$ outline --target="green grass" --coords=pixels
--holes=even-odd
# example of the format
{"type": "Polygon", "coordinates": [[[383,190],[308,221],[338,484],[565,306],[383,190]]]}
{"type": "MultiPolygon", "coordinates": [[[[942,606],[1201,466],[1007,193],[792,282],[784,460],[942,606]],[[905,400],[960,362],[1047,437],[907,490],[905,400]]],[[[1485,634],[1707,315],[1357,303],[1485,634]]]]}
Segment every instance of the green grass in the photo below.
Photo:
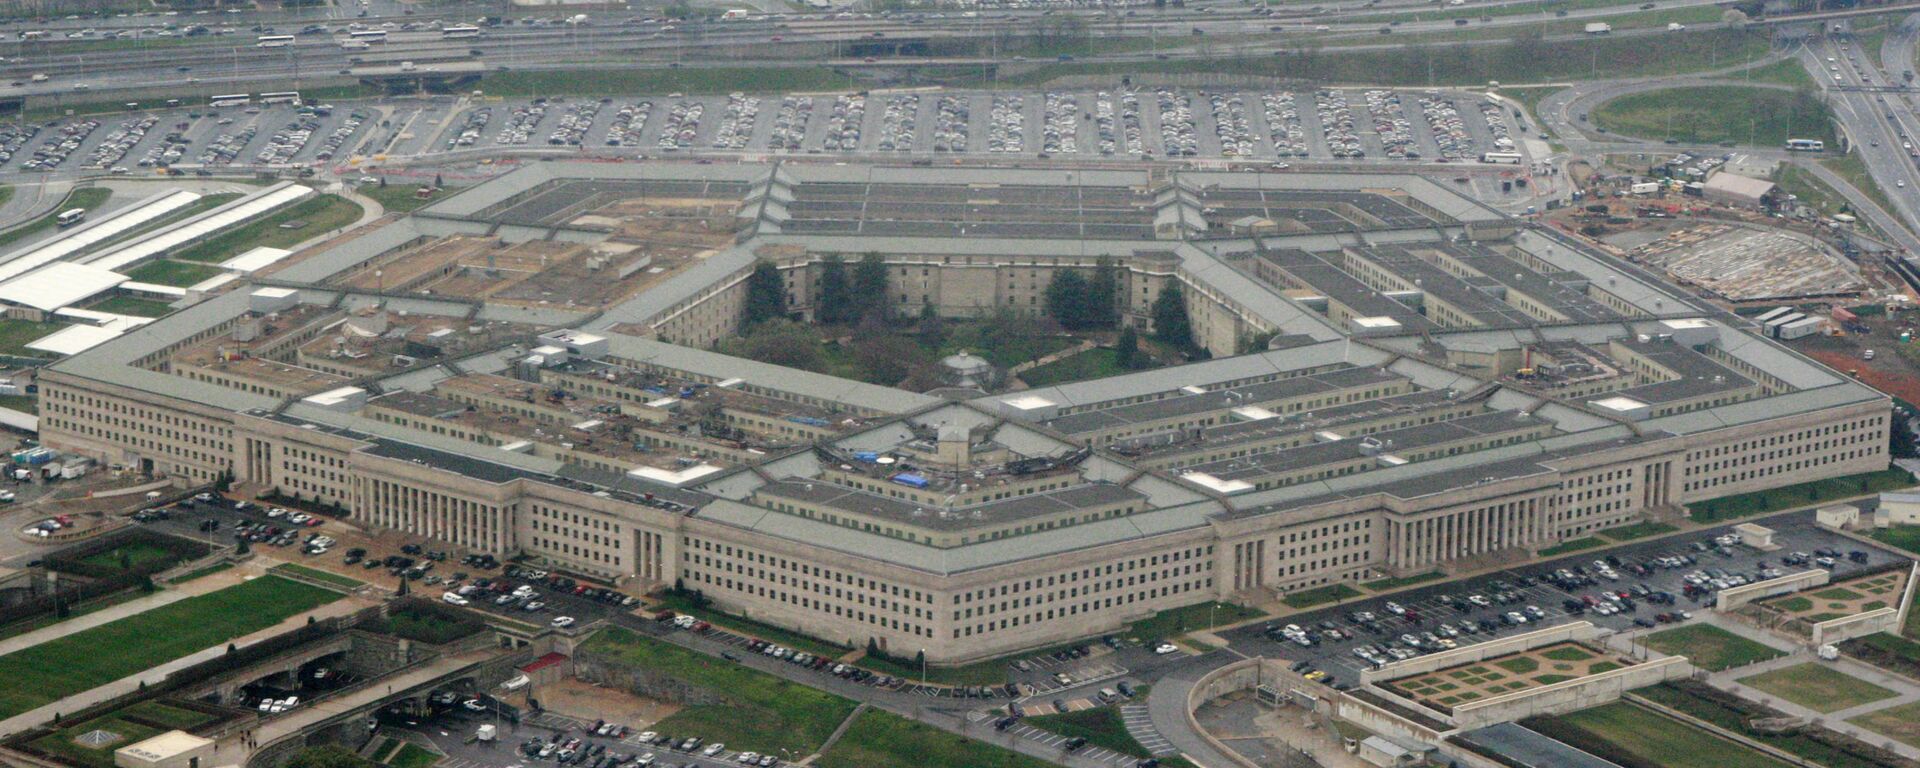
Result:
{"type": "Polygon", "coordinates": [[[1126,637],[1143,641],[1148,641],[1178,636],[1187,632],[1206,629],[1210,626],[1220,627],[1263,616],[1258,610],[1232,603],[1220,602],[1208,602],[1164,611],[1130,625],[1125,632],[1126,637]]]}
{"type": "Polygon", "coordinates": [[[385,186],[375,185],[363,185],[358,188],[358,193],[379,202],[387,212],[410,212],[440,199],[445,193],[438,194],[424,199],[417,197],[417,190],[432,186],[428,184],[389,184],[385,186]]]}
{"type": "Polygon", "coordinates": [[[818,748],[856,706],[852,701],[798,683],[787,681],[734,663],[696,653],[615,627],[596,633],[580,650],[660,676],[672,678],[726,699],[727,705],[692,705],[653,725],[654,730],[700,736],[710,742],[726,742],[732,749],[778,753],[783,749],[803,756],[818,748]]]}
{"type": "Polygon", "coordinates": [[[1856,152],[1851,152],[1842,156],[1817,160],[1820,164],[1845,179],[1847,183],[1862,192],[1884,211],[1891,212],[1895,210],[1892,205],[1889,197],[1867,170],[1862,156],[1856,152]]]}
{"type": "Polygon", "coordinates": [[[1669,533],[1679,530],[1674,526],[1669,524],[1656,522],[1641,522],[1598,531],[1599,535],[1615,541],[1626,541],[1669,533]]]}
{"type": "Polygon", "coordinates": [[[1886,528],[1873,530],[1869,535],[1876,540],[1915,553],[1920,553],[1920,525],[1896,525],[1886,528]]]}
{"type": "Polygon", "coordinates": [[[444,756],[411,743],[406,743],[385,763],[393,768],[430,768],[444,756]]]}
{"type": "Polygon", "coordinates": [[[1768,490],[1728,496],[1689,504],[1689,515],[1695,522],[1710,524],[1755,515],[1815,505],[1837,499],[1905,488],[1913,485],[1913,477],[1906,471],[1897,467],[1882,470],[1788,486],[1768,490]]]}
{"type": "Polygon", "coordinates": [[[0,355],[49,357],[50,353],[27,349],[25,345],[64,328],[65,324],[46,322],[36,322],[14,318],[0,318],[0,355]]]}
{"type": "MultiPolygon", "coordinates": [[[[1630,704],[1617,702],[1550,719],[1604,745],[1598,752],[1577,740],[1573,745],[1607,758],[1610,752],[1623,752],[1644,765],[1654,765],[1663,768],[1788,768],[1786,764],[1746,747],[1630,704]]],[[[1549,736],[1559,738],[1560,734],[1549,732],[1549,736]]]]}
{"type": "Polygon", "coordinates": [[[215,276],[222,274],[223,270],[211,265],[180,261],[161,259],[149,262],[127,273],[127,277],[133,281],[180,287],[189,287],[215,276]]]}
{"type": "Polygon", "coordinates": [[[681,69],[586,69],[566,71],[523,71],[489,74],[483,77],[477,88],[489,95],[510,98],[578,94],[601,96],[627,94],[661,94],[673,92],[692,94],[730,93],[735,91],[764,92],[843,90],[851,84],[849,78],[826,67],[693,67],[681,69]]]}
{"type": "Polygon", "coordinates": [[[145,541],[136,541],[124,546],[95,553],[80,559],[80,562],[97,567],[121,570],[130,570],[152,562],[178,559],[179,555],[154,543],[145,541]]]}
{"type": "Polygon", "coordinates": [[[1377,592],[1396,589],[1441,579],[1444,575],[1437,571],[1410,576],[1381,579],[1362,583],[1361,586],[1371,591],[1377,592]]]}
{"type": "Polygon", "coordinates": [[[171,585],[178,585],[187,583],[203,577],[228,570],[234,566],[230,563],[217,563],[212,565],[202,568],[168,579],[167,583],[171,585]]]}
{"type": "Polygon", "coordinates": [[[1717,671],[1783,656],[1782,652],[1709,624],[1696,624],[1661,631],[1640,638],[1641,643],[1652,649],[1666,654],[1687,656],[1695,667],[1711,671],[1717,671]]]}
{"type": "Polygon", "coordinates": [[[1609,542],[1597,537],[1587,537],[1566,541],[1560,544],[1541,549],[1538,554],[1543,557],[1551,557],[1593,548],[1604,546],[1609,542]]]}
{"type": "Polygon", "coordinates": [[[1822,713],[1829,713],[1896,696],[1896,692],[1835,670],[1822,664],[1809,662],[1738,679],[1738,682],[1822,713]]]}
{"type": "Polygon", "coordinates": [[[1831,111],[1811,93],[1741,86],[1703,86],[1654,90],[1630,94],[1605,102],[1591,112],[1593,123],[1614,133],[1650,139],[1674,138],[1684,142],[1716,143],[1730,141],[1751,146],[1780,146],[1789,138],[1812,138],[1835,144],[1831,111]]]}
{"type": "Polygon", "coordinates": [[[1572,662],[1588,661],[1594,657],[1593,653],[1581,648],[1568,646],[1550,649],[1541,654],[1544,658],[1555,661],[1572,662]]]}
{"type": "Polygon", "coordinates": [[[1851,718],[1848,722],[1892,738],[1911,746],[1920,746],[1920,702],[1913,702],[1872,712],[1851,718]]]}
{"type": "Polygon", "coordinates": [[[1789,57],[1777,61],[1727,74],[1724,79],[1744,82],[1757,82],[1791,86],[1797,88],[1805,87],[1810,88],[1817,87],[1817,83],[1796,57],[1789,57]]]}
{"type": "Polygon", "coordinates": [[[65,200],[51,212],[22,226],[0,233],[0,248],[4,248],[24,239],[56,228],[58,213],[77,208],[81,208],[92,211],[104,204],[111,196],[111,190],[97,187],[89,187],[75,190],[69,194],[65,200]]]}
{"type": "Polygon", "coordinates": [[[951,733],[883,711],[869,710],[856,719],[843,737],[824,753],[818,764],[833,766],[859,766],[866,768],[1045,768],[1051,763],[951,733]]]}
{"type": "Polygon", "coordinates": [[[833,658],[841,656],[851,651],[851,647],[837,644],[743,617],[721,612],[713,607],[696,608],[691,600],[684,595],[668,592],[658,597],[659,608],[671,609],[678,613],[690,614],[715,625],[764,640],[818,656],[833,658]]]}
{"type": "Polygon", "coordinates": [[[363,586],[365,582],[327,571],[293,563],[285,563],[272,568],[271,572],[289,576],[302,577],[311,580],[333,585],[350,590],[356,589],[363,586]]]}
{"type": "MultiPolygon", "coordinates": [[[[1783,164],[1774,174],[1772,180],[1784,191],[1823,216],[1831,216],[1841,213],[1854,213],[1851,204],[1829,185],[1805,169],[1791,164],[1783,164]]],[[[1867,225],[1863,218],[1856,226],[1867,225]]]]}
{"type": "Polygon", "coordinates": [[[32,395],[0,395],[0,408],[5,408],[32,414],[37,414],[37,397],[32,395]]]}
{"type": "Polygon", "coordinates": [[[124,295],[111,297],[87,307],[89,310],[108,313],[151,318],[161,317],[172,312],[172,308],[167,302],[124,295]]]}
{"type": "Polygon", "coordinates": [[[32,747],[60,758],[60,762],[80,768],[114,768],[113,751],[158,735],[164,730],[151,726],[130,722],[114,716],[106,716],[55,732],[29,742],[32,747]],[[76,739],[95,729],[112,732],[121,738],[96,747],[80,744],[76,739]]]}
{"type": "Polygon", "coordinates": [[[218,591],[182,600],[0,657],[0,717],[9,717],[274,625],[286,618],[339,599],[339,593],[278,578],[264,577],[218,591]]]}
{"type": "Polygon", "coordinates": [[[1884,768],[1886,763],[1858,754],[1840,749],[1810,735],[1811,728],[1781,733],[1766,733],[1752,730],[1748,724],[1752,715],[1749,711],[1727,705],[1719,700],[1694,693],[1691,684],[1666,683],[1638,689],[1632,693],[1697,718],[1815,762],[1828,768],[1884,768]]]}
{"type": "Polygon", "coordinates": [[[1344,583],[1337,583],[1322,587],[1288,594],[1281,601],[1286,605],[1298,610],[1361,596],[1359,591],[1344,583]]]}
{"type": "Polygon", "coordinates": [[[1526,674],[1538,670],[1539,666],[1537,661],[1531,658],[1522,656],[1492,662],[1494,665],[1516,674],[1526,674]]]}
{"type": "Polygon", "coordinates": [[[1063,383],[1103,378],[1133,372],[1119,363],[1117,351],[1111,348],[1099,347],[1025,371],[1018,376],[1021,380],[1034,387],[1050,386],[1063,383]]]}
{"type": "Polygon", "coordinates": [[[1794,596],[1770,603],[1781,610],[1793,613],[1800,613],[1813,609],[1813,602],[1805,597],[1794,596]]]}
{"type": "Polygon", "coordinates": [[[203,712],[173,705],[159,699],[150,699],[121,710],[121,715],[154,722],[174,728],[185,730],[196,728],[219,719],[219,717],[203,712]]]}
{"type": "Polygon", "coordinates": [[[335,195],[324,194],[312,197],[239,227],[225,231],[200,241],[190,248],[171,254],[174,259],[191,262],[218,263],[257,247],[288,248],[357,221],[363,212],[359,205],[346,198],[335,195]],[[281,226],[295,221],[304,223],[300,228],[288,229],[281,226]]]}
{"type": "Polygon", "coordinates": [[[1659,45],[1632,38],[1601,38],[1570,41],[1540,41],[1487,45],[1409,45],[1396,49],[1341,52],[1296,49],[1284,55],[1154,61],[1049,63],[1019,75],[1002,75],[996,82],[1002,88],[1028,87],[1062,77],[1080,75],[1111,76],[1152,73],[1253,75],[1340,84],[1399,85],[1480,85],[1495,79],[1506,85],[1606,78],[1670,75],[1738,65],[1764,57],[1769,46],[1764,33],[1716,30],[1677,33],[1661,37],[1659,45]]]}

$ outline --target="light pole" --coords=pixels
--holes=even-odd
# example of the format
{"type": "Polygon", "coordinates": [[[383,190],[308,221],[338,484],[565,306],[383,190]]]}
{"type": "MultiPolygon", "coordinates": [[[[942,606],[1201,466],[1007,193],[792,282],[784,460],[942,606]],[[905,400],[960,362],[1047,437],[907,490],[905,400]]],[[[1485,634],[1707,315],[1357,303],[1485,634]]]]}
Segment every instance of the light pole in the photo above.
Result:
{"type": "Polygon", "coordinates": [[[923,687],[927,685],[927,662],[925,649],[921,648],[919,652],[921,664],[922,682],[923,687]]]}

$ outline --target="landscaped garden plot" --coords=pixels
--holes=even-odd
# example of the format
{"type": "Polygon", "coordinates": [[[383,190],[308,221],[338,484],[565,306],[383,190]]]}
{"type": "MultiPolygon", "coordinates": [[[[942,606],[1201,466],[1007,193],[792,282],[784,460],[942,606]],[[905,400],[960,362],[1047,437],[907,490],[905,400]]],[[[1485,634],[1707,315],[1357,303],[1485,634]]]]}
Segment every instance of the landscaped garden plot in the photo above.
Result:
{"type": "Polygon", "coordinates": [[[1619,669],[1632,662],[1576,643],[1565,642],[1392,681],[1385,685],[1388,689],[1419,702],[1444,709],[1476,701],[1619,669]]]}
{"type": "Polygon", "coordinates": [[[1695,624],[1654,633],[1640,638],[1640,642],[1653,650],[1672,655],[1685,656],[1698,668],[1710,671],[1717,671],[1782,656],[1783,652],[1709,624],[1695,624]]]}
{"type": "Polygon", "coordinates": [[[1740,683],[1823,713],[1834,712],[1897,696],[1896,692],[1838,671],[1822,664],[1809,662],[1738,679],[1740,683]]]}
{"type": "Polygon", "coordinates": [[[1907,569],[1896,569],[1762,601],[1761,606],[1783,614],[1786,618],[1816,623],[1895,606],[1905,587],[1908,573],[1907,569]]]}

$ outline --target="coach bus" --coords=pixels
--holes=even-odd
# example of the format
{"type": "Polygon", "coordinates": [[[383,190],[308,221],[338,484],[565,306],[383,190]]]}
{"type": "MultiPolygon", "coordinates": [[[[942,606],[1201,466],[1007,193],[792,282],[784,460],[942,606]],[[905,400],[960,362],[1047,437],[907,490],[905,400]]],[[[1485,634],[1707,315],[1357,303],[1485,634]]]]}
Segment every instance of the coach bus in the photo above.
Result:
{"type": "Polygon", "coordinates": [[[302,101],[299,92],[264,92],[259,95],[258,101],[263,104],[287,104],[300,105],[302,101]]]}
{"type": "Polygon", "coordinates": [[[1824,151],[1824,143],[1822,140],[1806,139],[1788,139],[1785,144],[1785,149],[1792,151],[1824,151]]]}
{"type": "Polygon", "coordinates": [[[291,35],[266,35],[258,37],[257,47],[262,48],[271,48],[291,46],[295,41],[295,37],[291,35]]]}
{"type": "Polygon", "coordinates": [[[62,228],[71,226],[83,222],[87,214],[87,210],[83,208],[75,208],[60,213],[57,217],[57,225],[62,228]]]}
{"type": "Polygon", "coordinates": [[[248,105],[251,101],[249,94],[241,93],[242,94],[218,95],[211,97],[210,104],[211,107],[220,108],[248,105]]]}
{"type": "Polygon", "coordinates": [[[1493,164],[1510,164],[1517,165],[1522,163],[1524,158],[1520,153],[1514,152],[1488,151],[1482,154],[1482,162],[1493,164]]]}
{"type": "Polygon", "coordinates": [[[441,34],[444,39],[473,38],[480,36],[480,28],[468,25],[462,25],[460,26],[451,26],[445,27],[441,30],[441,34]]]}
{"type": "Polygon", "coordinates": [[[370,43],[382,43],[387,41],[388,37],[388,31],[381,29],[352,31],[349,39],[362,41],[370,43]]]}

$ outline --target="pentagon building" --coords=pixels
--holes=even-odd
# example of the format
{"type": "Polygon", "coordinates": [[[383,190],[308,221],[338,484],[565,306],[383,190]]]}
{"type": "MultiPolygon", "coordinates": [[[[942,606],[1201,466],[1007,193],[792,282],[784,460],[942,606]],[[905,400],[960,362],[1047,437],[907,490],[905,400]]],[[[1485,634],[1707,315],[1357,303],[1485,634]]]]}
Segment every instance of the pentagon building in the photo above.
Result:
{"type": "Polygon", "coordinates": [[[574,164],[541,162],[309,250],[239,286],[54,364],[41,376],[44,441],[110,463],[200,483],[231,475],[241,493],[275,492],[343,507],[357,522],[502,556],[525,555],[637,591],[683,583],[727,610],[832,640],[958,663],[1099,632],[1158,611],[1210,599],[1259,599],[1342,580],[1497,564],[1544,545],[1647,516],[1677,515],[1688,502],[1886,467],[1889,398],[1760,337],[1747,324],[1633,268],[1506,217],[1427,179],[1406,175],[780,165],[574,164]],[[1109,259],[1120,267],[1124,321],[1147,329],[1154,297],[1179,284],[1207,362],[1008,393],[910,393],[708,352],[741,329],[745,277],[760,259],[780,269],[796,314],[811,315],[822,261],[881,253],[898,313],[1038,312],[1052,273],[1109,259]]]}

